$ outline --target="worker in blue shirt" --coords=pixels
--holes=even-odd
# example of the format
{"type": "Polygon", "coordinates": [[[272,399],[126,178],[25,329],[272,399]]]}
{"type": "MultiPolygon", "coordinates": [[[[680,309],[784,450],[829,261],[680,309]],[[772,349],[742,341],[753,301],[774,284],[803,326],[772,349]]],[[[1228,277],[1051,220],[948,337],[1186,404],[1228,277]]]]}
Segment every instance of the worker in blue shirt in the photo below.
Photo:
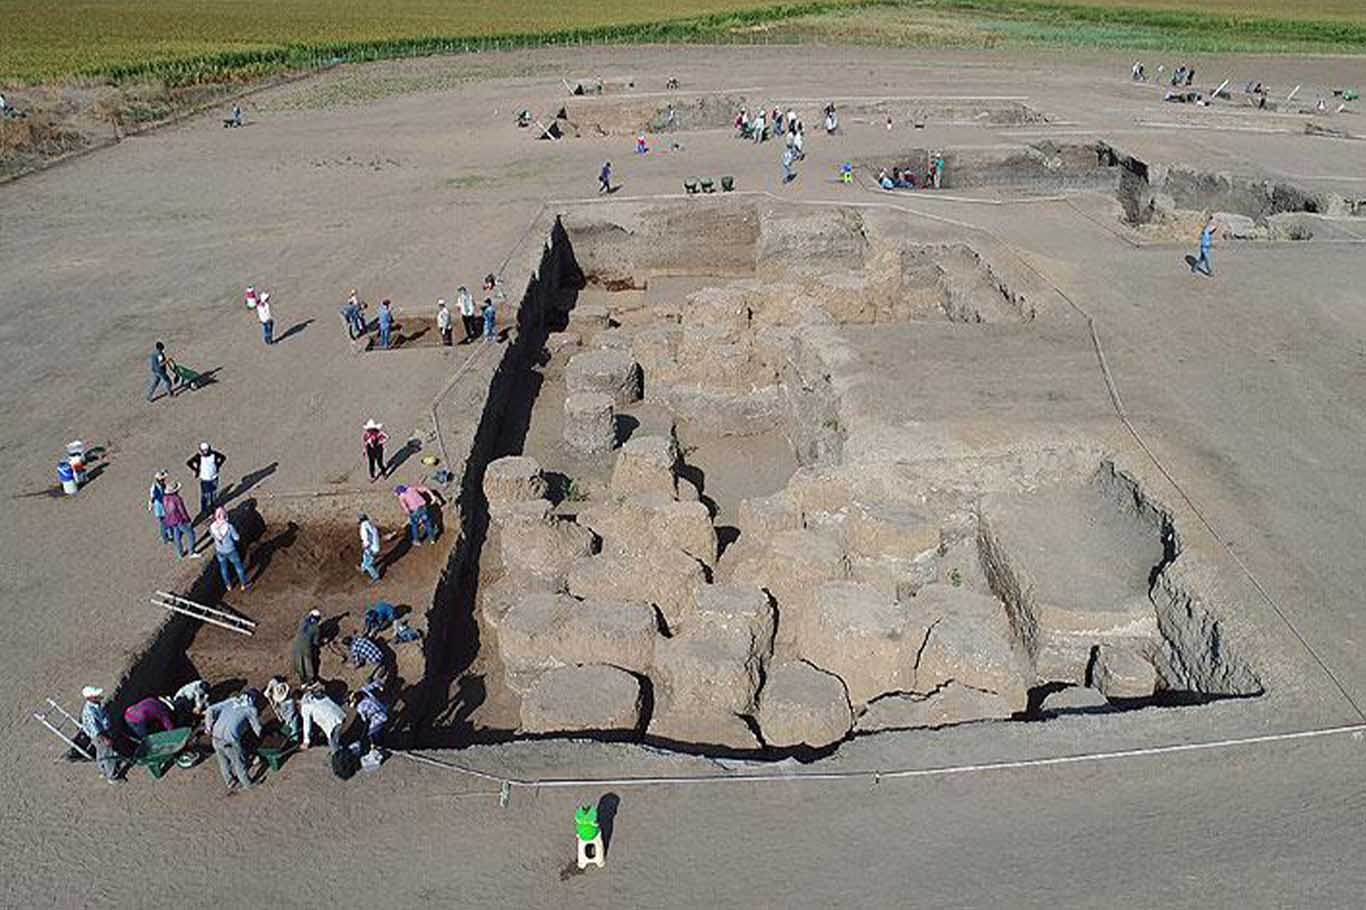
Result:
{"type": "Polygon", "coordinates": [[[1207,276],[1212,277],[1212,265],[1210,255],[1215,227],[1214,217],[1210,215],[1201,231],[1199,256],[1192,266],[1192,272],[1200,271],[1207,276]]]}
{"type": "Polygon", "coordinates": [[[101,775],[110,783],[119,783],[124,781],[119,775],[120,757],[116,747],[112,722],[103,700],[104,689],[88,685],[82,692],[84,703],[81,715],[80,728],[88,738],[95,753],[95,761],[101,775]]]}

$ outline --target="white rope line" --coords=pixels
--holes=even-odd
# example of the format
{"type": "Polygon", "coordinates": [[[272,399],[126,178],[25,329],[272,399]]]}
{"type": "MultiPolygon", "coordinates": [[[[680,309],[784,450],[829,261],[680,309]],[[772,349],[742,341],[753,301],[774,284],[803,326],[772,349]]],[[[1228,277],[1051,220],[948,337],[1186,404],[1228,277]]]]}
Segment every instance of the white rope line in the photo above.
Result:
{"type": "Polygon", "coordinates": [[[558,789],[597,786],[667,786],[672,785],[836,781],[929,778],[1143,758],[1203,751],[1213,751],[1350,734],[1359,739],[1366,730],[1364,723],[1308,730],[1206,741],[1023,759],[918,768],[864,769],[845,771],[813,771],[585,778],[529,778],[503,777],[420,753],[398,750],[393,752],[415,762],[497,782],[506,786],[530,789],[558,789]]]}

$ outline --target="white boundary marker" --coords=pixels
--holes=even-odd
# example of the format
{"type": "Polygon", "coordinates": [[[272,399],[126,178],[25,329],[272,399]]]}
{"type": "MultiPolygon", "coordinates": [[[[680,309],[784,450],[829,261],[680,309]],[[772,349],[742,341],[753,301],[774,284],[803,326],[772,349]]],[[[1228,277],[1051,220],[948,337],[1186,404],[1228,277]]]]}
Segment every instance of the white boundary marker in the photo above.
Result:
{"type": "Polygon", "coordinates": [[[1303,740],[1350,734],[1359,741],[1366,732],[1366,723],[1309,730],[1197,742],[1036,758],[918,768],[782,773],[681,775],[613,778],[581,778],[526,779],[500,776],[415,752],[394,750],[414,762],[453,771],[515,787],[555,789],[597,786],[653,786],[699,784],[870,780],[876,783],[886,779],[930,778],[1152,757],[1181,753],[1231,749],[1254,745],[1303,740]]]}

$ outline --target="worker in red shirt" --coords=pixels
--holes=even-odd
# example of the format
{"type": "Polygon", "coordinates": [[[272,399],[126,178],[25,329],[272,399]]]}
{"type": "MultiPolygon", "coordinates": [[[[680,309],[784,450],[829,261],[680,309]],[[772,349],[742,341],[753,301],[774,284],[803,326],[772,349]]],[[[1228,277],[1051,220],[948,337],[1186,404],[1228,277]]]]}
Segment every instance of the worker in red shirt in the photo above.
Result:
{"type": "Polygon", "coordinates": [[[154,725],[161,733],[174,729],[173,713],[169,700],[155,697],[147,697],[128,707],[123,714],[125,724],[133,737],[139,740],[145,740],[154,725]]]}

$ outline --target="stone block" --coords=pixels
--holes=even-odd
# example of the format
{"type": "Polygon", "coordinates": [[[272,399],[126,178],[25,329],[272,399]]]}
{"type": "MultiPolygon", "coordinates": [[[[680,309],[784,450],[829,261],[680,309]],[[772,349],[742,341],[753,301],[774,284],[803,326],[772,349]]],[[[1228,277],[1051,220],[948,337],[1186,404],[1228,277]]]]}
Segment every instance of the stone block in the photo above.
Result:
{"type": "Polygon", "coordinates": [[[772,653],[776,620],[774,608],[766,592],[754,584],[706,584],[696,589],[695,608],[692,622],[699,627],[717,627],[727,629],[743,629],[751,636],[765,657],[772,653]]]}
{"type": "Polygon", "coordinates": [[[625,352],[629,355],[632,344],[630,331],[620,328],[613,328],[599,332],[594,336],[591,343],[593,348],[603,350],[612,350],[625,352]]]}
{"type": "Polygon", "coordinates": [[[767,651],[748,630],[741,627],[705,626],[695,625],[671,638],[662,638],[656,643],[653,680],[656,684],[656,696],[664,705],[702,715],[751,715],[755,709],[755,700],[768,656],[767,651]]]}
{"type": "Polygon", "coordinates": [[[578,332],[570,331],[551,333],[545,343],[545,350],[551,357],[556,357],[568,352],[572,353],[583,345],[582,337],[578,332]]]}
{"type": "Polygon", "coordinates": [[[653,384],[669,378],[676,367],[675,358],[682,330],[676,326],[653,326],[634,333],[631,344],[631,355],[642,369],[646,395],[653,398],[653,384]]]}
{"type": "Polygon", "coordinates": [[[554,590],[562,590],[569,568],[575,561],[592,554],[595,541],[591,532],[573,522],[551,516],[543,520],[528,520],[500,524],[498,534],[503,566],[508,575],[516,579],[535,579],[537,585],[554,590]]]}
{"type": "Polygon", "coordinates": [[[940,531],[935,523],[909,509],[888,505],[870,505],[860,502],[853,502],[848,510],[844,526],[846,548],[851,557],[886,558],[910,560],[940,547],[940,531]]]}
{"type": "Polygon", "coordinates": [[[785,488],[769,496],[742,500],[738,506],[736,522],[742,533],[764,536],[780,531],[801,529],[803,525],[803,516],[794,499],[785,488]]]}
{"type": "Polygon", "coordinates": [[[579,353],[570,359],[565,372],[567,388],[571,394],[590,392],[608,395],[617,407],[627,406],[641,398],[641,370],[629,353],[617,350],[596,350],[579,353]]]}
{"type": "Polygon", "coordinates": [[[757,720],[762,735],[767,745],[777,748],[805,746],[813,748],[822,748],[838,742],[847,736],[853,725],[853,717],[844,685],[839,678],[800,661],[770,664],[764,685],[760,693],[757,720]]]}
{"type": "Polygon", "coordinates": [[[655,641],[658,636],[653,609],[643,602],[580,601],[564,594],[531,594],[520,599],[508,610],[499,629],[498,642],[508,684],[515,692],[525,693],[539,674],[552,668],[577,664],[608,663],[634,672],[647,673],[652,666],[655,641]]]}
{"type": "Polygon", "coordinates": [[[656,704],[647,729],[647,735],[653,739],[696,746],[700,745],[738,751],[759,750],[760,743],[745,720],[738,715],[721,713],[699,713],[686,705],[679,706],[666,702],[656,704]]]}
{"type": "Polygon", "coordinates": [[[483,481],[483,490],[491,510],[507,503],[545,499],[547,484],[540,465],[535,459],[524,455],[516,455],[493,460],[487,465],[483,481]]]}
{"type": "Polygon", "coordinates": [[[846,579],[849,574],[849,567],[839,535],[808,529],[777,532],[771,537],[766,547],[747,555],[735,564],[731,574],[731,581],[756,585],[768,591],[776,602],[778,617],[778,644],[779,648],[795,646],[797,630],[813,608],[816,589],[825,582],[846,579]]]}
{"type": "Polygon", "coordinates": [[[1082,684],[1086,682],[1086,671],[1096,646],[1104,644],[1135,650],[1160,639],[1155,608],[1146,596],[1135,595],[1127,600],[1107,605],[1107,609],[1088,609],[1083,606],[1068,606],[1040,601],[1033,604],[1037,619],[1036,648],[1036,675],[1040,681],[1082,684]]]}
{"type": "Polygon", "coordinates": [[[1097,649],[1091,673],[1091,684],[1109,699],[1147,698],[1154,695],[1157,679],[1153,664],[1135,650],[1110,644],[1101,644],[1097,649]]]}
{"type": "Polygon", "coordinates": [[[815,589],[813,610],[798,623],[796,653],[814,666],[839,676],[845,684],[849,700],[856,708],[887,692],[915,690],[917,654],[925,640],[926,627],[917,621],[911,608],[896,601],[870,585],[845,581],[825,582],[815,589]]]}
{"type": "Polygon", "coordinates": [[[563,437],[569,447],[583,454],[599,454],[610,452],[616,444],[615,409],[611,395],[593,392],[582,392],[568,395],[565,401],[563,437]]]}
{"type": "Polygon", "coordinates": [[[1107,697],[1097,689],[1083,686],[1067,686],[1044,697],[1039,709],[1044,713],[1063,714],[1096,713],[1108,710],[1110,706],[1107,697]]]}
{"type": "Polygon", "coordinates": [[[1028,702],[1026,662],[1022,654],[1017,653],[1004,605],[993,598],[946,584],[932,584],[924,587],[910,603],[915,620],[928,630],[916,669],[913,691],[925,693],[941,687],[951,681],[971,688],[1000,695],[1013,711],[1023,710],[1028,702]]]}
{"type": "Polygon", "coordinates": [[[573,596],[591,599],[642,601],[657,607],[671,631],[684,622],[693,614],[698,589],[705,584],[706,578],[702,564],[678,549],[657,548],[635,555],[608,553],[576,562],[568,571],[567,588],[573,596]]]}
{"type": "Polygon", "coordinates": [[[591,506],[580,513],[579,520],[604,539],[604,550],[622,554],[639,555],[653,549],[679,549],[710,567],[714,566],[717,556],[717,540],[710,514],[705,505],[695,501],[677,501],[667,494],[649,493],[629,497],[619,503],[607,503],[591,506]]]}
{"type": "Polygon", "coordinates": [[[863,558],[851,558],[851,575],[854,579],[874,586],[892,598],[905,601],[913,597],[926,585],[939,580],[939,558],[936,550],[929,550],[913,559],[902,559],[891,557],[863,558]]]}
{"type": "Polygon", "coordinates": [[[956,683],[948,683],[933,692],[923,695],[890,695],[870,703],[866,711],[859,716],[855,726],[860,732],[941,727],[976,721],[1010,719],[1014,709],[1008,700],[996,694],[973,689],[956,683]]]}
{"type": "Polygon", "coordinates": [[[610,310],[606,305],[587,303],[579,303],[569,311],[569,321],[573,326],[582,330],[591,331],[608,328],[610,324],[610,310]]]}
{"type": "Polygon", "coordinates": [[[661,435],[634,436],[624,444],[618,452],[609,487],[612,496],[627,497],[641,493],[661,493],[675,498],[677,492],[675,471],[678,460],[678,448],[675,440],[670,437],[661,435]]]}
{"type": "Polygon", "coordinates": [[[520,726],[523,733],[629,732],[638,729],[641,720],[642,698],[640,683],[634,675],[618,668],[606,665],[561,666],[545,671],[531,684],[520,704],[520,726]]]}

